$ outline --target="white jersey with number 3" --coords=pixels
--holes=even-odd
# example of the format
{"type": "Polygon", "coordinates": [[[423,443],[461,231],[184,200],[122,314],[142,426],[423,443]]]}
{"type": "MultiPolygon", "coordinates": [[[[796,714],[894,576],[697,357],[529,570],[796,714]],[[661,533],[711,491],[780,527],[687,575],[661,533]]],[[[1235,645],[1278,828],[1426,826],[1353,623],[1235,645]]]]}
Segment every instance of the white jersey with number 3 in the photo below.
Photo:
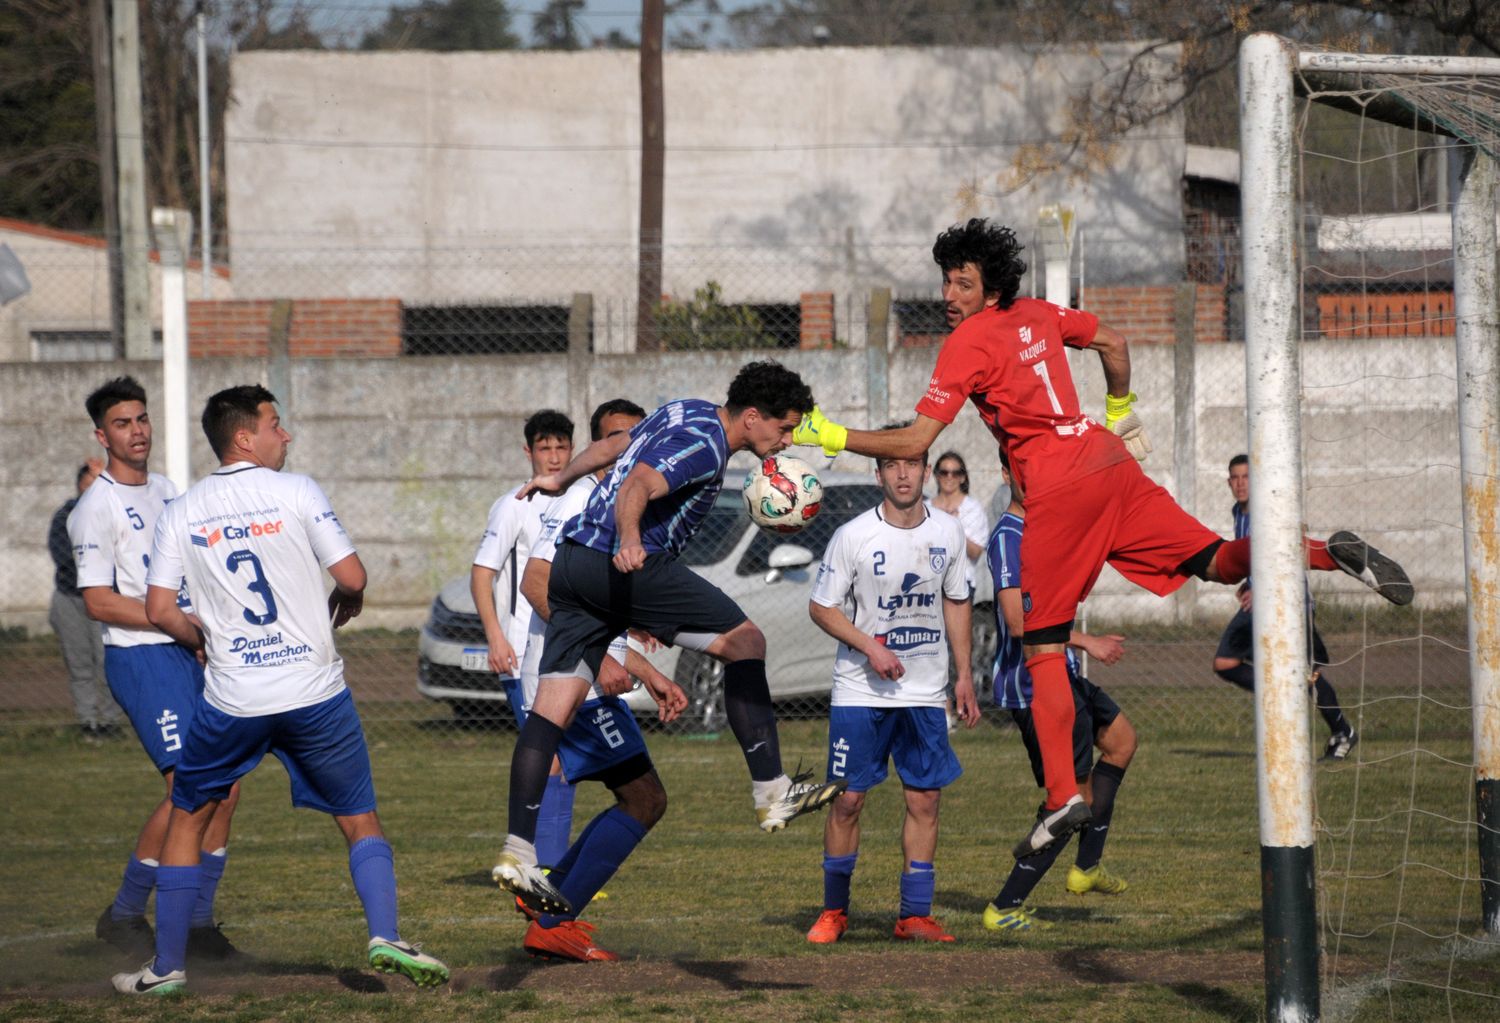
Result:
{"type": "Polygon", "coordinates": [[[900,528],[885,521],[878,506],[845,524],[832,536],[821,562],[811,600],[825,607],[842,607],[856,628],[880,642],[902,662],[904,676],[894,681],[878,677],[864,654],[840,643],[834,668],[832,706],[945,706],[949,658],[942,599],[968,600],[970,586],[964,534],[956,517],[927,508],[928,515],[917,527],[900,528]]]}
{"type": "MultiPolygon", "coordinates": [[[[67,526],[74,553],[78,588],[111,587],[122,595],[143,602],[146,595],[147,573],[156,525],[165,507],[176,497],[176,488],[166,477],[152,473],[142,485],[121,484],[104,471],[84,493],[68,517],[67,526]]],[[[139,629],[107,624],[102,627],[104,644],[116,647],[130,647],[174,642],[170,637],[153,628],[139,629]]],[[[170,586],[179,588],[181,573],[170,586]]]]}
{"type": "Polygon", "coordinates": [[[342,664],[334,645],[323,570],[356,551],[318,484],[310,478],[241,462],[223,467],[197,483],[167,508],[157,527],[149,584],[162,587],[185,575],[207,638],[204,698],[213,706],[233,716],[260,716],[310,706],[336,696],[344,689],[342,664]]]}

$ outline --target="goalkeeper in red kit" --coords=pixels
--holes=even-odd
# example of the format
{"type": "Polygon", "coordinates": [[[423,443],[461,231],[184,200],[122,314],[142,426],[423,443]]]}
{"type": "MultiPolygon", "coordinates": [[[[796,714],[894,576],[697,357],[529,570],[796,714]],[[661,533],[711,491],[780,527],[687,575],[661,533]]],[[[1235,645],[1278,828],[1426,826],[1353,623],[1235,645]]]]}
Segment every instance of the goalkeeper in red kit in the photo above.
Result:
{"type": "MultiPolygon", "coordinates": [[[[1090,810],[1079,794],[1074,775],[1072,734],[1074,710],[1064,653],[1079,603],[1087,596],[1106,561],[1131,581],[1159,595],[1171,594],[1191,576],[1232,585],[1250,572],[1250,538],[1226,541],[1183,510],[1137,465],[1151,449],[1132,404],[1130,355],[1125,338],[1088,312],[1016,295],[1026,266],[1012,230],[975,217],[940,234],[932,252],[943,274],[942,296],[951,333],[943,345],[914,423],[896,430],[848,430],[815,410],[793,431],[793,443],[820,447],[830,456],[844,450],[877,458],[917,458],[970,400],[998,442],[1026,496],[1027,528],[1022,541],[1024,648],[1034,687],[1032,711],[1042,756],[1047,797],[1034,825],[1014,849],[1018,858],[1045,848],[1090,821],[1090,810]],[[1105,422],[1101,425],[1081,412],[1064,348],[1092,349],[1100,358],[1107,390],[1105,422]]],[[[1402,568],[1345,530],[1323,541],[1306,540],[1308,568],[1353,574],[1394,604],[1410,604],[1414,591],[1402,568]]]]}

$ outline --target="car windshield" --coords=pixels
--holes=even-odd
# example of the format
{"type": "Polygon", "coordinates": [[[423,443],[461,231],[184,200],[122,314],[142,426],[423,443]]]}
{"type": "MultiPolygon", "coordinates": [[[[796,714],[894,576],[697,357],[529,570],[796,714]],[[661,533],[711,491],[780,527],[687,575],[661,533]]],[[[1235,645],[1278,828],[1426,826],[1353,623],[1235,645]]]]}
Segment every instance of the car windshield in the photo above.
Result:
{"type": "Polygon", "coordinates": [[[681,561],[690,566],[712,565],[726,558],[739,541],[750,522],[740,490],[722,490],[701,526],[689,541],[680,556],[681,561]]]}
{"type": "Polygon", "coordinates": [[[744,576],[768,571],[770,554],[777,545],[792,544],[804,547],[812,553],[815,560],[820,559],[834,532],[842,525],[880,503],[883,494],[874,484],[826,485],[818,515],[800,533],[785,535],[759,529],[736,568],[736,574],[744,576]]]}

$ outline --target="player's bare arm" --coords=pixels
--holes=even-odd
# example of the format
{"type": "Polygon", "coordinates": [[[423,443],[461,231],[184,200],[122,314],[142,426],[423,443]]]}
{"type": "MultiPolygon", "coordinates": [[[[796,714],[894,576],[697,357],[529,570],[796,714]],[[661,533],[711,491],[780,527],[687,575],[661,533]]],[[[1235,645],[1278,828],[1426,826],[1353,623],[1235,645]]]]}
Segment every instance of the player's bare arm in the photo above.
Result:
{"type": "Polygon", "coordinates": [[[846,429],[833,423],[816,408],[793,430],[793,444],[820,446],[829,457],[845,450],[872,457],[900,459],[920,459],[948,424],[919,413],[912,424],[895,429],[872,431],[846,429]]]}
{"type": "Polygon", "coordinates": [[[684,691],[659,671],[643,656],[633,649],[627,649],[625,667],[629,674],[640,681],[657,705],[659,720],[665,724],[676,719],[689,704],[684,691]]]}
{"type": "Polygon", "coordinates": [[[1142,422],[1133,409],[1137,396],[1130,390],[1131,370],[1128,344],[1123,335],[1101,323],[1090,346],[1100,357],[1107,390],[1105,427],[1121,438],[1130,454],[1138,461],[1143,461],[1153,448],[1144,431],[1142,422]]]}
{"type": "Polygon", "coordinates": [[[550,606],[547,601],[547,592],[550,582],[551,562],[541,558],[529,557],[523,569],[519,588],[522,595],[532,607],[534,613],[544,621],[550,621],[550,606]]]}
{"type": "Polygon", "coordinates": [[[616,497],[615,508],[616,532],[620,545],[613,559],[614,566],[621,572],[628,573],[643,566],[647,556],[640,539],[640,522],[649,501],[666,495],[670,490],[668,482],[660,472],[645,464],[635,464],[621,484],[616,497]]]}
{"type": "Polygon", "coordinates": [[[328,604],[333,628],[339,628],[351,619],[358,616],[362,609],[363,593],[367,583],[367,573],[357,554],[350,554],[327,568],[335,583],[335,587],[330,594],[328,604]]]}
{"type": "Polygon", "coordinates": [[[1085,653],[1104,664],[1109,665],[1117,663],[1124,654],[1124,636],[1112,634],[1094,635],[1074,630],[1070,634],[1068,645],[1085,653]]]}
{"type": "Polygon", "coordinates": [[[200,650],[203,646],[203,633],[177,604],[178,591],[173,588],[148,586],[146,602],[138,603],[147,621],[146,627],[154,627],[171,637],[181,645],[191,650],[200,650]]]}
{"type": "Polygon", "coordinates": [[[1089,347],[1100,357],[1107,393],[1112,397],[1123,398],[1130,394],[1131,378],[1131,364],[1128,343],[1123,334],[1100,322],[1095,336],[1089,347]]]}
{"type": "Polygon", "coordinates": [[[1022,595],[1019,587],[1007,587],[996,590],[996,600],[1007,629],[1012,637],[1024,636],[1024,613],[1022,595]]]}
{"type": "Polygon", "coordinates": [[[972,673],[972,604],[969,599],[955,600],[944,595],[942,611],[950,649],[956,668],[954,694],[956,715],[972,728],[979,722],[980,714],[972,673]]]}
{"type": "Polygon", "coordinates": [[[865,655],[872,669],[879,677],[892,681],[899,680],[905,673],[904,667],[894,653],[857,628],[843,612],[841,608],[825,606],[814,601],[809,604],[809,616],[823,631],[850,648],[865,655]]]}
{"type": "Polygon", "coordinates": [[[516,496],[518,500],[527,500],[536,492],[551,494],[561,493],[577,479],[613,464],[629,445],[631,438],[628,431],[604,437],[593,442],[571,460],[565,468],[556,473],[538,475],[521,487],[516,496]]]}
{"type": "Polygon", "coordinates": [[[490,669],[500,675],[513,676],[519,669],[518,659],[513,648],[504,635],[495,604],[494,587],[498,572],[485,566],[473,564],[470,571],[470,589],[486,638],[488,649],[488,662],[490,669]]]}
{"type": "Polygon", "coordinates": [[[141,600],[123,595],[106,586],[85,587],[81,592],[87,613],[90,618],[105,624],[137,629],[152,629],[153,625],[148,616],[146,606],[141,600]]]}

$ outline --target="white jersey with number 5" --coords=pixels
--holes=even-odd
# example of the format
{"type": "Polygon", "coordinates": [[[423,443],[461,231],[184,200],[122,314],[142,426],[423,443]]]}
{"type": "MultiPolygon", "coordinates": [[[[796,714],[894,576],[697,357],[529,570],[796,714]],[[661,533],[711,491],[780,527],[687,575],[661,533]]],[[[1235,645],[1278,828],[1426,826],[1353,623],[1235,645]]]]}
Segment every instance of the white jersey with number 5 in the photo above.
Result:
{"type": "MultiPolygon", "coordinates": [[[[68,517],[67,526],[77,568],[77,587],[112,587],[120,594],[143,602],[146,595],[148,569],[155,528],[164,508],[176,497],[176,488],[166,477],[152,473],[142,485],[121,484],[104,471],[84,493],[68,517]]],[[[107,624],[102,627],[106,646],[129,647],[173,642],[172,638],[153,628],[139,629],[107,624]]],[[[180,587],[181,572],[174,582],[160,584],[180,587]]]]}
{"type": "Polygon", "coordinates": [[[964,534],[956,517],[930,509],[921,524],[905,529],[884,521],[879,506],[841,526],[830,540],[821,563],[811,600],[826,607],[842,607],[858,630],[873,637],[901,660],[905,674],[895,682],[877,676],[864,654],[839,643],[830,704],[837,706],[945,706],[949,658],[942,599],[968,600],[970,588],[964,534]]]}
{"type": "Polygon", "coordinates": [[[243,463],[223,467],[197,483],[169,506],[158,524],[148,584],[159,587],[185,575],[207,638],[204,698],[213,706],[233,716],[261,716],[321,703],[344,690],[342,663],[334,646],[323,570],[356,551],[318,484],[310,478],[243,463]]]}

